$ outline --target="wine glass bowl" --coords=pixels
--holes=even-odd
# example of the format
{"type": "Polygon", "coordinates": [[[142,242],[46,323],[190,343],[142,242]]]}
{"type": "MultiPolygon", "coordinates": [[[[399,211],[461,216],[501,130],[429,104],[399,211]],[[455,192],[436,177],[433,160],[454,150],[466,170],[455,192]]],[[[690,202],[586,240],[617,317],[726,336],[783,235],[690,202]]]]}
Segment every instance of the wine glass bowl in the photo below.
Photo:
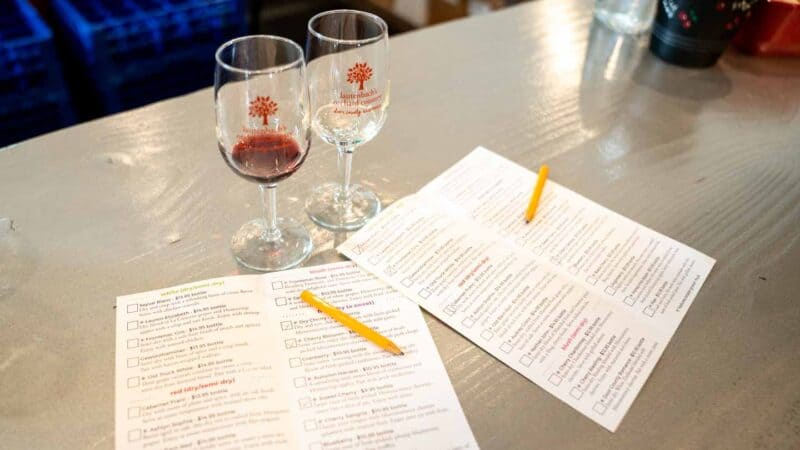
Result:
{"type": "Polygon", "coordinates": [[[375,194],[359,185],[351,183],[352,157],[355,149],[374,138],[386,121],[389,99],[388,28],[383,20],[373,14],[352,10],[334,10],[315,15],[308,23],[307,54],[313,129],[320,138],[337,148],[341,183],[328,183],[315,187],[306,203],[306,210],[311,220],[323,227],[336,231],[346,231],[360,228],[381,210],[380,201],[375,194]]]}
{"type": "Polygon", "coordinates": [[[262,271],[280,270],[298,265],[310,254],[312,246],[308,233],[301,225],[289,218],[277,218],[275,190],[277,183],[289,177],[301,167],[307,156],[311,140],[311,131],[303,50],[291,40],[275,36],[259,35],[234,39],[222,45],[216,52],[215,89],[214,89],[218,147],[225,162],[236,174],[259,185],[265,217],[245,223],[233,237],[231,243],[233,254],[239,263],[249,268],[262,271]]]}

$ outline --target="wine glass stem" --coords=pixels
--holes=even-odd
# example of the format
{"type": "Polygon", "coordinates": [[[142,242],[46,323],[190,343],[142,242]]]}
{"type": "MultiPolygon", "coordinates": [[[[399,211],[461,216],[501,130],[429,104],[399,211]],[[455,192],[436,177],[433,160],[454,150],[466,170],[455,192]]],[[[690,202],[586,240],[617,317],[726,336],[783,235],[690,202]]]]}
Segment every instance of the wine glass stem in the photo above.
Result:
{"type": "Polygon", "coordinates": [[[277,225],[277,211],[276,184],[259,184],[266,227],[264,234],[264,239],[268,241],[278,241],[281,237],[281,233],[277,225]]]}
{"type": "Polygon", "coordinates": [[[337,199],[340,207],[343,214],[350,214],[352,210],[351,179],[352,167],[352,160],[354,149],[354,147],[338,147],[338,165],[342,182],[341,181],[340,191],[337,199]]]}

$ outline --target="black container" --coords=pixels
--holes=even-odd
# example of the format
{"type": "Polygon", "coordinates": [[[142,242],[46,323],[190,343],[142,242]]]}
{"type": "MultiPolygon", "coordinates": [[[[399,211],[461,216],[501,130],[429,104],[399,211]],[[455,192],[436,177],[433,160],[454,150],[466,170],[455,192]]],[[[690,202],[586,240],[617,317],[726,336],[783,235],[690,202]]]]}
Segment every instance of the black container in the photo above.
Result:
{"type": "Polygon", "coordinates": [[[650,49],[657,56],[670,63],[688,67],[706,67],[714,65],[737,30],[741,22],[750,17],[750,8],[761,0],[659,0],[657,13],[653,28],[650,49]]]}

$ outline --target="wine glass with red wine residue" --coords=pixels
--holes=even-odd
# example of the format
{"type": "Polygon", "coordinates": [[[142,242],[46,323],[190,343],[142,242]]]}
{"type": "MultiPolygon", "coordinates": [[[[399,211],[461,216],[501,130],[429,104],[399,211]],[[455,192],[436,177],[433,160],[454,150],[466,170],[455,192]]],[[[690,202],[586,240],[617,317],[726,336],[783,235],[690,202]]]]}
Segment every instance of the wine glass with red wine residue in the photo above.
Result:
{"type": "Polygon", "coordinates": [[[236,38],[222,45],[216,52],[215,89],[216,132],[219,150],[228,166],[240,176],[259,185],[265,218],[256,219],[244,224],[233,237],[231,243],[233,254],[239,263],[249,268],[261,271],[276,271],[296,266],[305,260],[311,252],[312,244],[309,234],[303,226],[291,219],[277,217],[276,200],[276,184],[293,174],[304,162],[310,145],[311,133],[306,74],[303,50],[294,42],[277,36],[258,35],[236,38]]]}

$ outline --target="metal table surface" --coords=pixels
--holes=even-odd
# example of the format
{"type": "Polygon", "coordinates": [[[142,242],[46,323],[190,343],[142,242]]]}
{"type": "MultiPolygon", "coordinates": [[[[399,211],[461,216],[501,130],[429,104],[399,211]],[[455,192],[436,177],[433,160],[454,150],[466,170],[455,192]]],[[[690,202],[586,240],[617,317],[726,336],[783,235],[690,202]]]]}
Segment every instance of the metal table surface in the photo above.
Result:
{"type": "MultiPolygon", "coordinates": [[[[485,449],[576,448],[785,448],[800,446],[800,215],[800,63],[796,60],[753,59],[729,51],[713,69],[691,70],[666,65],[648,53],[642,42],[617,36],[592,23],[590,0],[545,0],[392,38],[392,103],[388,122],[377,138],[357,151],[354,178],[377,190],[386,204],[415,191],[480,143],[532,169],[547,161],[553,179],[612,209],[716,258],[718,263],[617,432],[611,434],[521,376],[427,314],[426,319],[478,442],[485,449]]],[[[215,144],[212,93],[209,89],[49,134],[0,151],[0,437],[3,448],[107,448],[113,446],[115,296],[241,272],[230,255],[229,238],[240,225],[260,212],[256,187],[235,176],[220,158],[215,144]]],[[[317,247],[307,265],[339,260],[332,246],[343,239],[312,225],[301,208],[308,189],[319,181],[336,179],[335,150],[316,141],[304,168],[279,186],[279,213],[305,221],[317,247]]]]}

